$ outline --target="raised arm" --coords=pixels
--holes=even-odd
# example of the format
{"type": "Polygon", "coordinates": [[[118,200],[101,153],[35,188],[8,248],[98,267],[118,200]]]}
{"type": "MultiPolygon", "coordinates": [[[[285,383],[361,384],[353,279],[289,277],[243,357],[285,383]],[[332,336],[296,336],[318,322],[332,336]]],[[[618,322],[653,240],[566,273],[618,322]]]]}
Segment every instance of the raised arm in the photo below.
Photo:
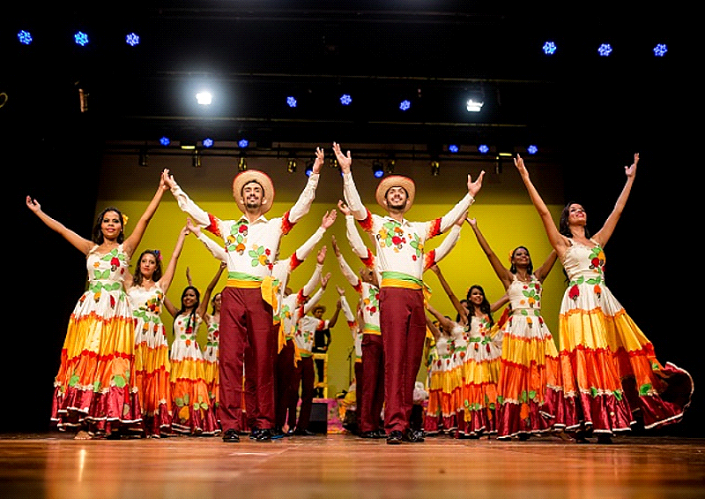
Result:
{"type": "Polygon", "coordinates": [[[363,204],[360,197],[352,177],[351,168],[352,160],[350,150],[344,155],[339,144],[333,142],[333,149],[342,173],[343,179],[343,190],[345,201],[349,207],[354,218],[358,220],[365,220],[368,216],[368,211],[363,204]]]}
{"type": "Polygon", "coordinates": [[[468,193],[445,215],[439,219],[430,222],[429,237],[434,237],[439,234],[445,232],[455,224],[461,217],[465,216],[468,209],[473,203],[482,186],[482,181],[486,172],[482,171],[474,182],[469,173],[467,177],[467,185],[468,193]]]}
{"type": "Polygon", "coordinates": [[[307,314],[320,300],[327,287],[327,284],[332,274],[329,273],[321,278],[321,286],[302,307],[302,316],[307,314]]]}
{"type": "Polygon", "coordinates": [[[460,302],[460,301],[454,293],[442,274],[440,267],[434,264],[430,268],[437,276],[443,288],[460,317],[467,320],[467,312],[460,302]]]}
{"type": "Polygon", "coordinates": [[[126,253],[131,256],[136,248],[138,247],[146,230],[160,203],[164,193],[168,188],[165,183],[163,178],[161,178],[156,192],[146,209],[136,224],[134,229],[128,237],[124,240],[123,247],[126,253]]]}
{"type": "Polygon", "coordinates": [[[552,250],[543,264],[539,268],[534,270],[534,274],[537,279],[541,282],[543,282],[551,271],[557,259],[557,254],[555,250],[552,250]]]}
{"type": "Polygon", "coordinates": [[[593,237],[600,245],[604,247],[610,238],[623,211],[630,194],[635,177],[640,154],[635,153],[632,165],[624,167],[627,179],[625,184],[612,211],[603,226],[593,237]]]}
{"type": "Polygon", "coordinates": [[[204,234],[202,232],[199,226],[194,224],[191,218],[187,218],[187,226],[188,231],[194,234],[205,246],[217,260],[227,263],[227,253],[223,247],[204,234]]]}
{"type": "Polygon", "coordinates": [[[186,213],[195,221],[198,226],[203,227],[219,236],[218,221],[216,218],[209,215],[209,213],[202,209],[194,203],[175,181],[173,175],[169,175],[169,170],[165,169],[162,173],[162,180],[166,186],[170,189],[177,202],[180,209],[186,213]]]}
{"type": "Polygon", "coordinates": [[[437,310],[428,302],[426,305],[427,310],[437,319],[439,323],[446,331],[450,331],[453,328],[454,324],[452,320],[442,314],[437,310]]]}
{"type": "Polygon", "coordinates": [[[215,275],[208,285],[202,297],[197,310],[197,314],[201,317],[205,317],[212,293],[220,278],[223,272],[227,267],[225,263],[221,262],[215,275]]]}
{"type": "Polygon", "coordinates": [[[480,229],[475,218],[472,219],[466,219],[468,223],[471,227],[480,246],[486,255],[493,269],[503,284],[505,289],[507,289],[514,279],[509,269],[505,267],[490,246],[480,229]]]}
{"type": "Polygon", "coordinates": [[[344,258],[337,243],[335,236],[332,236],[332,245],[340,268],[343,275],[355,290],[359,293],[361,292],[361,281],[357,274],[355,273],[344,258]]]}
{"type": "Polygon", "coordinates": [[[518,154],[514,161],[514,163],[521,176],[527,190],[530,198],[536,209],[540,217],[551,245],[556,251],[559,257],[565,252],[568,244],[565,237],[560,234],[558,229],[548,208],[533,184],[530,178],[529,173],[525,166],[522,158],[518,154]]]}
{"type": "Polygon", "coordinates": [[[41,206],[37,201],[29,196],[26,196],[26,205],[34,214],[52,230],[59,234],[71,244],[85,255],[89,253],[90,249],[96,244],[90,240],[82,237],[42,211],[41,206]]]}
{"type": "Polygon", "coordinates": [[[307,297],[313,293],[317,284],[322,281],[322,272],[327,252],[326,246],[323,246],[319,251],[317,255],[317,262],[313,273],[308,281],[297,294],[296,303],[297,307],[304,304],[307,297]]]}
{"type": "MultiPolygon", "coordinates": [[[[330,228],[337,218],[337,212],[334,208],[333,210],[327,211],[322,218],[321,224],[314,234],[308,238],[306,242],[299,247],[289,259],[289,272],[292,272],[297,267],[306,259],[313,249],[320,241],[328,228],[330,228]]],[[[324,251],[324,259],[325,257],[325,249],[324,251]]]]}
{"type": "Polygon", "coordinates": [[[500,309],[509,302],[509,298],[507,294],[504,294],[502,297],[495,302],[490,305],[490,311],[493,313],[500,309]]]}
{"type": "Polygon", "coordinates": [[[159,282],[163,293],[166,293],[172,282],[175,272],[178,260],[182,251],[186,235],[190,232],[187,227],[183,227],[180,232],[169,262],[159,282]]]}
{"type": "Polygon", "coordinates": [[[315,197],[316,190],[319,180],[321,167],[324,161],[324,154],[322,148],[317,148],[312,172],[309,176],[305,187],[293,207],[288,211],[286,216],[289,223],[294,224],[309,212],[310,208],[315,197]]]}
{"type": "Polygon", "coordinates": [[[442,260],[455,247],[460,236],[461,227],[467,213],[459,219],[438,247],[428,252],[424,253],[424,271],[428,270],[431,266],[436,264],[442,260]]]}

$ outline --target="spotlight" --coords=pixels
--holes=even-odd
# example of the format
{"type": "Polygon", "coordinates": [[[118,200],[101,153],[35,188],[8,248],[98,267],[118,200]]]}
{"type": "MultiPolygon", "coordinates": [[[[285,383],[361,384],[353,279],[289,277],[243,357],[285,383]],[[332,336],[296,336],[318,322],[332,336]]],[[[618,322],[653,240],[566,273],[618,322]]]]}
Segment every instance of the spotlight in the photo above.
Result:
{"type": "Polygon", "coordinates": [[[374,177],[379,178],[381,178],[384,174],[384,169],[381,161],[379,160],[374,160],[372,164],[372,169],[374,177]]]}
{"type": "Polygon", "coordinates": [[[655,57],[664,57],[667,51],[667,46],[664,44],[657,44],[655,48],[653,49],[655,57]]]}
{"type": "Polygon", "coordinates": [[[238,163],[238,171],[241,172],[247,170],[247,161],[245,156],[241,155],[239,158],[238,163]]]}
{"type": "Polygon", "coordinates": [[[440,172],[440,166],[439,161],[434,160],[430,162],[431,168],[431,172],[432,176],[438,176],[440,172]]]}
{"type": "Polygon", "coordinates": [[[314,162],[315,161],[311,160],[308,162],[307,163],[305,171],[306,176],[310,176],[312,173],[314,162]]]}
{"type": "Polygon", "coordinates": [[[471,98],[466,101],[466,110],[469,112],[477,112],[481,111],[482,108],[484,104],[484,102],[480,101],[482,100],[471,98]]]}
{"type": "Polygon", "coordinates": [[[88,36],[88,35],[80,31],[74,35],[74,40],[76,44],[83,46],[87,45],[89,41],[88,36]]]}
{"type": "Polygon", "coordinates": [[[160,144],[165,147],[171,144],[169,143],[171,142],[169,138],[165,136],[164,136],[160,138],[160,144]]]}
{"type": "Polygon", "coordinates": [[[199,151],[198,150],[194,150],[194,152],[192,156],[192,166],[195,168],[199,168],[202,166],[201,163],[201,155],[199,151]]]}
{"type": "Polygon", "coordinates": [[[149,157],[145,149],[142,149],[139,154],[139,165],[143,167],[147,167],[148,165],[148,157],[149,157]]]}
{"type": "Polygon", "coordinates": [[[213,139],[209,138],[206,138],[202,140],[202,143],[203,147],[208,148],[212,147],[214,143],[213,139]]]}
{"type": "Polygon", "coordinates": [[[297,102],[296,98],[292,96],[288,96],[286,99],[287,105],[291,108],[296,108],[297,106],[297,102]]]}
{"type": "Polygon", "coordinates": [[[528,154],[533,155],[537,153],[538,151],[538,150],[537,146],[533,145],[529,145],[527,148],[527,150],[528,154]]]}
{"type": "Polygon", "coordinates": [[[347,106],[351,104],[352,100],[351,96],[348,94],[344,94],[340,97],[340,101],[342,105],[347,106]]]}
{"type": "Polygon", "coordinates": [[[456,153],[459,152],[459,146],[458,146],[455,144],[451,144],[449,145],[448,146],[448,151],[452,153],[456,153]]]}
{"type": "Polygon", "coordinates": [[[297,169],[297,162],[295,158],[290,158],[287,163],[287,172],[290,173],[295,173],[297,169]]]}
{"type": "Polygon", "coordinates": [[[546,41],[543,46],[542,49],[545,55],[552,55],[556,52],[557,48],[556,44],[554,42],[550,41],[546,41]]]}
{"type": "Polygon", "coordinates": [[[480,152],[482,154],[486,154],[489,152],[489,148],[486,144],[482,144],[478,146],[478,152],[480,152]]]}
{"type": "Polygon", "coordinates": [[[19,42],[25,45],[29,45],[33,41],[32,37],[30,33],[24,30],[22,30],[17,34],[19,42]]]}
{"type": "Polygon", "coordinates": [[[612,48],[610,44],[604,43],[603,44],[602,43],[598,49],[598,51],[599,55],[603,57],[608,57],[611,53],[613,49],[612,48]]]}
{"type": "Polygon", "coordinates": [[[202,91],[196,94],[196,99],[199,105],[210,105],[212,102],[213,97],[211,93],[207,91],[202,91]]]}
{"type": "Polygon", "coordinates": [[[409,110],[411,106],[411,102],[408,100],[403,100],[400,104],[399,108],[401,111],[405,111],[409,110]]]}
{"type": "Polygon", "coordinates": [[[140,42],[140,37],[135,33],[133,32],[126,35],[126,43],[131,46],[133,47],[139,44],[140,42]]]}
{"type": "Polygon", "coordinates": [[[238,147],[242,149],[244,149],[248,147],[249,146],[249,142],[247,139],[243,138],[238,141],[238,147]]]}

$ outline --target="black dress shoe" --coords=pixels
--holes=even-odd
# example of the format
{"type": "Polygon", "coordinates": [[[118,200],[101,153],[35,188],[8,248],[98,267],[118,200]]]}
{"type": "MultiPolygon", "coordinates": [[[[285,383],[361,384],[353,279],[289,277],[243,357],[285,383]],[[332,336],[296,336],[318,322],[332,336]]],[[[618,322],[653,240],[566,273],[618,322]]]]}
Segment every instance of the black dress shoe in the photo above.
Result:
{"type": "Polygon", "coordinates": [[[233,429],[229,429],[224,432],[224,433],[222,437],[222,440],[227,443],[237,443],[241,440],[240,439],[238,435],[237,430],[233,429]]]}
{"type": "Polygon", "coordinates": [[[270,429],[261,429],[256,436],[256,441],[259,442],[266,442],[271,441],[272,437],[272,433],[270,429]]]}
{"type": "Polygon", "coordinates": [[[307,429],[296,429],[293,434],[297,436],[314,436],[317,435],[313,432],[307,429]]]}
{"type": "Polygon", "coordinates": [[[423,431],[415,430],[408,430],[404,436],[404,440],[411,443],[419,443],[424,442],[424,435],[423,431]]]}
{"type": "Polygon", "coordinates": [[[397,430],[392,430],[388,435],[386,441],[387,444],[394,445],[401,444],[403,439],[403,435],[401,431],[397,430]]]}
{"type": "Polygon", "coordinates": [[[263,430],[260,429],[256,427],[253,427],[250,432],[249,437],[252,440],[257,440],[259,435],[263,430]]]}
{"type": "Polygon", "coordinates": [[[275,428],[270,431],[271,439],[275,440],[276,439],[282,439],[285,435],[282,429],[278,427],[275,428]]]}

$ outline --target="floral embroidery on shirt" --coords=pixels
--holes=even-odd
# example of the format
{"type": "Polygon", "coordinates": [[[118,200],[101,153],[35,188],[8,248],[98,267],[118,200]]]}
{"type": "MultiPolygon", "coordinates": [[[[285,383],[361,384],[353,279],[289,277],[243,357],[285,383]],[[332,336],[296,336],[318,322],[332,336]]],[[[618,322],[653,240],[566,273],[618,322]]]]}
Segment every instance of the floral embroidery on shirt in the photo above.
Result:
{"type": "Polygon", "coordinates": [[[252,258],[251,263],[252,267],[257,267],[258,265],[267,266],[271,266],[271,261],[270,263],[269,258],[271,251],[263,246],[254,246],[253,249],[248,252],[248,255],[252,258]]]}
{"type": "Polygon", "coordinates": [[[232,226],[230,235],[226,239],[226,250],[236,252],[241,255],[244,253],[246,246],[249,227],[247,220],[241,220],[232,226]]]}

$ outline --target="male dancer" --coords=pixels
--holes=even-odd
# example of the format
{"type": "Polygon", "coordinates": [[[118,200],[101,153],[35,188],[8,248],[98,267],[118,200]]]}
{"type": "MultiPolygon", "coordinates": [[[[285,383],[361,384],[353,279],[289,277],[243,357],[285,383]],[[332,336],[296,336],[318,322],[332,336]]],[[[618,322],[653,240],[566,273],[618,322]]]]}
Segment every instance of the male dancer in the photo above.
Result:
{"type": "Polygon", "coordinates": [[[351,174],[351,153],[343,154],[338,144],[334,143],[333,148],[343,175],[344,197],[353,215],[374,240],[381,279],[379,296],[380,306],[380,324],[384,349],[385,375],[385,428],[388,444],[398,444],[405,440],[411,442],[423,442],[423,433],[410,430],[409,422],[413,405],[413,394],[416,377],[421,363],[426,332],[426,320],[423,295],[424,245],[427,240],[440,234],[451,228],[468,209],[482,185],[483,171],[474,182],[468,174],[466,195],[446,216],[427,222],[410,222],[403,217],[411,207],[415,196],[415,184],[410,178],[398,175],[386,176],[377,187],[376,200],[387,212],[386,217],[371,214],[362,204],[351,174]]]}
{"type": "Polygon", "coordinates": [[[222,294],[219,361],[220,385],[219,417],[223,431],[223,441],[232,443],[239,442],[242,412],[243,361],[245,348],[249,345],[256,388],[257,419],[255,423],[258,441],[270,441],[275,423],[275,391],[274,372],[277,349],[277,336],[272,334],[274,292],[271,285],[271,272],[281,239],[308,212],[313,201],[324,156],[322,150],[318,147],[312,173],[305,188],[294,206],[281,217],[268,220],[264,215],[271,209],[274,196],[273,182],[265,173],[255,170],[246,170],[238,174],[233,181],[233,197],[244,214],[237,220],[221,220],[197,206],[167,173],[163,174],[165,183],[169,186],[181,209],[192,217],[196,224],[224,239],[228,258],[228,282],[222,294]]]}

